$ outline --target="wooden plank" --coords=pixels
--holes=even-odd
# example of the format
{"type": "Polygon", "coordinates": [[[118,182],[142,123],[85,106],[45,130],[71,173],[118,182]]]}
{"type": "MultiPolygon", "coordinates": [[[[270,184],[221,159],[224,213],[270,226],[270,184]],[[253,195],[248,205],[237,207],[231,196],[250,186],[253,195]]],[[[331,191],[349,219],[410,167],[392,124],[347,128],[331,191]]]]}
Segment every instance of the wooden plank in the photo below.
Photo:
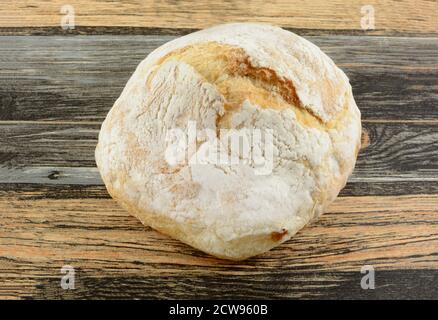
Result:
{"type": "MultiPolygon", "coordinates": [[[[118,96],[137,65],[147,54],[160,45],[174,38],[173,36],[87,36],[65,37],[61,36],[45,37],[1,37],[0,56],[0,121],[79,121],[100,123],[104,118],[118,96]]],[[[403,38],[340,36],[307,37],[323,49],[350,77],[356,100],[365,121],[403,121],[409,120],[424,121],[438,121],[438,90],[437,83],[438,49],[438,38],[403,38]]]]}
{"type": "Polygon", "coordinates": [[[0,122],[0,159],[3,169],[19,169],[25,167],[95,167],[94,152],[100,127],[100,124],[93,124],[37,123],[19,122],[21,123],[8,123],[0,122]]]}
{"type": "Polygon", "coordinates": [[[35,278],[29,277],[20,277],[4,279],[0,292],[0,298],[5,299],[149,299],[255,299],[370,299],[430,299],[435,300],[438,293],[438,270],[377,270],[376,275],[377,279],[375,290],[363,290],[360,286],[360,282],[363,275],[358,272],[307,272],[290,270],[287,274],[279,274],[272,269],[268,275],[263,273],[228,277],[218,277],[214,275],[199,276],[190,274],[168,277],[152,277],[147,275],[111,277],[102,274],[95,276],[80,269],[76,271],[75,290],[63,290],[60,286],[59,268],[53,268],[53,275],[35,278]]]}
{"type": "MultiPolygon", "coordinates": [[[[108,270],[110,275],[141,271],[143,265],[154,265],[156,270],[149,271],[151,275],[170,275],[180,273],[182,268],[201,273],[206,272],[196,266],[210,267],[212,271],[238,274],[247,271],[260,271],[265,268],[310,268],[314,270],[331,270],[354,271],[366,261],[380,268],[391,269],[415,268],[420,269],[438,269],[438,228],[437,195],[421,196],[374,197],[339,197],[321,219],[299,233],[294,239],[267,253],[240,263],[216,259],[144,226],[136,219],[120,208],[110,199],[79,199],[55,200],[41,199],[33,200],[8,198],[0,200],[2,230],[0,239],[2,256],[14,260],[22,259],[35,265],[63,261],[86,263],[87,268],[96,271],[101,267],[117,266],[116,260],[123,262],[120,269],[108,270]]],[[[7,269],[4,275],[15,271],[7,269]]]]}
{"type": "MultiPolygon", "coordinates": [[[[0,183],[16,183],[63,184],[98,185],[102,184],[98,171],[95,167],[94,152],[100,125],[81,123],[76,124],[44,122],[32,123],[25,122],[11,123],[0,122],[0,183]]],[[[389,194],[430,193],[435,192],[438,181],[438,126],[434,124],[414,123],[363,123],[363,144],[354,173],[350,180],[349,188],[345,191],[347,195],[360,194],[372,192],[382,195],[388,194],[386,188],[378,188],[379,185],[393,185],[389,194]],[[413,186],[419,186],[417,191],[412,190],[413,186]],[[353,186],[360,183],[358,187],[353,186]]]]}
{"type": "MultiPolygon", "coordinates": [[[[20,200],[28,200],[51,199],[61,200],[72,199],[109,199],[111,198],[103,184],[66,184],[62,179],[63,183],[0,183],[0,197],[14,197],[20,200]]],[[[415,195],[438,194],[438,181],[411,181],[369,182],[348,182],[346,186],[340,193],[339,197],[352,196],[382,196],[415,195]]]]}
{"type": "MultiPolygon", "coordinates": [[[[437,16],[438,6],[436,2],[424,0],[387,1],[367,0],[347,1],[343,0],[327,1],[277,0],[268,2],[260,0],[250,1],[236,0],[232,1],[206,0],[194,2],[190,1],[145,1],[135,0],[131,1],[95,0],[70,0],[68,4],[73,6],[75,14],[75,25],[80,26],[112,26],[166,28],[202,28],[216,24],[228,22],[264,22],[291,28],[333,30],[361,30],[362,6],[367,5],[373,5],[375,14],[375,34],[404,33],[420,33],[428,34],[437,32],[437,16]]],[[[66,2],[62,0],[56,0],[48,2],[41,0],[5,2],[0,9],[0,27],[16,27],[45,26],[60,27],[62,15],[61,8],[66,2]]]]}
{"type": "Polygon", "coordinates": [[[223,294],[235,297],[303,297],[321,296],[332,297],[336,295],[366,297],[360,288],[360,268],[366,264],[374,266],[378,285],[392,287],[386,291],[374,291],[381,297],[392,294],[396,288],[414,286],[420,281],[426,286],[419,292],[437,293],[438,245],[438,196],[354,197],[338,198],[322,218],[301,231],[291,240],[269,252],[244,262],[230,262],[216,259],[146,227],[117,206],[112,199],[31,199],[29,191],[24,199],[12,195],[0,198],[0,297],[34,296],[45,297],[112,297],[130,296],[150,297],[191,297],[200,290],[202,297],[214,297],[223,294]],[[78,279],[78,291],[66,293],[59,289],[60,268],[67,264],[76,267],[78,279]],[[378,272],[397,271],[404,281],[394,276],[385,277],[378,272]],[[413,270],[424,270],[416,279],[413,270]],[[115,289],[115,284],[123,285],[123,289],[115,289]]]}
{"type": "MultiPolygon", "coordinates": [[[[56,199],[109,199],[111,198],[103,184],[64,184],[34,183],[4,183],[0,185],[0,196],[11,196],[21,200],[56,199]]],[[[346,186],[340,193],[340,197],[351,196],[377,196],[386,195],[390,196],[405,195],[415,195],[438,194],[438,182],[422,181],[398,181],[397,183],[391,182],[376,182],[372,183],[358,182],[349,182],[346,186]]]]}
{"type": "Polygon", "coordinates": [[[0,197],[10,197],[19,200],[32,200],[51,199],[55,200],[80,199],[111,199],[111,198],[103,184],[95,185],[89,184],[85,185],[71,184],[72,185],[62,184],[59,185],[55,184],[35,184],[9,183],[0,184],[0,197]]]}
{"type": "Polygon", "coordinates": [[[363,123],[362,147],[354,173],[352,181],[380,181],[413,180],[434,181],[438,173],[438,139],[437,141],[438,127],[436,124],[409,123],[405,124],[393,123],[363,123]]]}

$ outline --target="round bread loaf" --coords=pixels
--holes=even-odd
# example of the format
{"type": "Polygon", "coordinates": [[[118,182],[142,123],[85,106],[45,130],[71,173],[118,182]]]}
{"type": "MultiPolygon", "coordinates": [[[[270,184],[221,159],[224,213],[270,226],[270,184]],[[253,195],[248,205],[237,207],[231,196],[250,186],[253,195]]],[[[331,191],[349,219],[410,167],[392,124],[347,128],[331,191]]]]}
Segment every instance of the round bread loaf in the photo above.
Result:
{"type": "Polygon", "coordinates": [[[102,125],[96,152],[96,161],[102,177],[111,196],[144,224],[210,254],[221,258],[240,260],[262,253],[289,239],[308,223],[319,216],[336,197],[345,184],[354,167],[360,144],[361,128],[360,113],[354,101],[348,78],[319,48],[303,38],[277,27],[246,23],[237,23],[217,26],[187,35],[169,42],[156,49],[140,63],[102,125]]]}

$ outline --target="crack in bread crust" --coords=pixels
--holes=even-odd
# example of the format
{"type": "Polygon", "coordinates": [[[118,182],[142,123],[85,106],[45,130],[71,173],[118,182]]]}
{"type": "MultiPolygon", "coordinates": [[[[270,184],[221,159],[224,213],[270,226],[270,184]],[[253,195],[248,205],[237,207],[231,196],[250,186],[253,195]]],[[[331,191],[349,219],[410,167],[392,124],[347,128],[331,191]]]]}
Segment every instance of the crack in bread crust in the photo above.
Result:
{"type": "MultiPolygon", "coordinates": [[[[215,86],[225,99],[225,114],[216,117],[216,124],[217,138],[221,128],[228,127],[228,119],[232,118],[233,114],[240,111],[244,101],[248,100],[252,103],[264,109],[272,109],[277,110],[290,109],[294,111],[297,122],[305,128],[314,128],[326,132],[332,129],[341,130],[349,113],[348,101],[347,96],[350,92],[346,91],[343,108],[329,121],[325,122],[312,112],[312,110],[303,106],[298,97],[294,86],[291,80],[283,79],[272,69],[261,67],[253,67],[250,58],[242,48],[211,41],[188,45],[170,52],[157,61],[158,67],[171,60],[175,60],[190,65],[206,81],[215,86]]],[[[294,159],[294,162],[302,164],[313,177],[316,182],[315,169],[307,159],[294,159]]],[[[311,194],[314,203],[325,203],[324,195],[319,186],[311,194]]],[[[330,135],[330,150],[325,156],[334,153],[330,135]]],[[[342,162],[340,162],[341,171],[349,171],[343,168],[342,162]]]]}
{"type": "MultiPolygon", "coordinates": [[[[214,41],[209,41],[185,46],[170,52],[157,61],[158,66],[173,59],[190,65],[207,81],[214,85],[225,98],[225,110],[229,112],[238,111],[245,99],[263,108],[271,108],[279,110],[289,108],[293,109],[299,123],[305,126],[324,130],[335,128],[339,121],[347,112],[347,102],[344,107],[332,120],[325,122],[300,102],[292,81],[279,77],[275,71],[269,68],[255,67],[251,63],[250,58],[242,48],[237,47],[226,44],[221,44],[214,41]]],[[[217,122],[227,119],[227,114],[217,122]]]]}

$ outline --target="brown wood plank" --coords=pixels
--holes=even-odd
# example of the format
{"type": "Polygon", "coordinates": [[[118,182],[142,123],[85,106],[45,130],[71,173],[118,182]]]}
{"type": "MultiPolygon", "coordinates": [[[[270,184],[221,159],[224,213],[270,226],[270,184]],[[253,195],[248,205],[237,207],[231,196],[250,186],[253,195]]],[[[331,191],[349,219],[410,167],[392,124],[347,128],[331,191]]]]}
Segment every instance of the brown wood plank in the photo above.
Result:
{"type": "MultiPolygon", "coordinates": [[[[366,5],[373,5],[375,13],[375,34],[408,33],[420,33],[429,34],[437,32],[438,6],[435,1],[420,0],[388,1],[366,0],[344,1],[346,0],[324,1],[279,0],[271,1],[254,0],[249,3],[243,0],[227,1],[210,0],[196,1],[149,1],[71,0],[68,4],[73,6],[75,11],[75,22],[77,26],[113,26],[167,28],[202,28],[216,24],[237,21],[270,23],[290,28],[333,30],[361,30],[361,6],[366,5]]],[[[61,14],[61,7],[67,3],[63,0],[46,1],[40,0],[19,0],[4,3],[0,9],[0,27],[54,26],[60,28],[61,14]]]]}
{"type": "MultiPolygon", "coordinates": [[[[2,230],[0,239],[2,256],[12,260],[20,260],[44,264],[53,261],[75,261],[87,263],[87,268],[98,271],[101,266],[111,267],[111,263],[123,262],[122,268],[108,271],[112,275],[130,271],[142,271],[140,264],[154,264],[156,270],[150,274],[170,275],[181,272],[178,268],[194,269],[193,272],[205,273],[195,266],[211,266],[211,271],[237,273],[285,266],[289,268],[311,267],[315,270],[333,270],[353,271],[367,261],[378,267],[389,269],[405,268],[438,269],[438,222],[437,215],[438,195],[426,196],[370,197],[339,197],[321,219],[299,233],[294,239],[267,253],[240,263],[216,259],[144,226],[110,199],[76,199],[60,200],[46,199],[32,200],[8,198],[0,200],[2,230]]],[[[9,268],[3,275],[15,272],[9,268]]]]}
{"type": "MultiPolygon", "coordinates": [[[[61,36],[45,37],[6,37],[1,37],[0,56],[0,121],[79,121],[100,123],[119,95],[138,63],[152,50],[165,42],[175,38],[171,36],[88,36],[66,37],[61,36]]],[[[308,39],[320,46],[348,75],[352,84],[356,100],[365,121],[438,121],[438,89],[436,85],[438,60],[438,38],[401,38],[342,36],[312,36],[308,39]]]]}
{"type": "MultiPolygon", "coordinates": [[[[67,264],[75,267],[78,275],[78,296],[90,296],[97,292],[107,297],[124,295],[122,290],[114,290],[111,282],[122,284],[128,288],[126,294],[148,297],[193,297],[190,291],[201,289],[204,296],[214,296],[221,293],[240,297],[245,294],[256,297],[291,297],[341,294],[336,288],[340,287],[344,295],[351,294],[360,295],[360,268],[366,264],[375,266],[377,280],[389,282],[378,275],[380,270],[425,270],[420,277],[430,290],[436,293],[437,273],[432,271],[438,269],[438,196],[339,197],[322,218],[301,231],[291,240],[269,252],[244,262],[229,262],[216,259],[146,227],[117,206],[112,199],[44,199],[18,198],[12,195],[0,199],[0,297],[30,296],[53,297],[64,295],[59,288],[60,268],[67,264]],[[357,287],[342,290],[342,285],[353,286],[353,280],[357,287]],[[332,284],[335,289],[330,291],[323,287],[332,284]],[[230,284],[234,284],[232,291],[224,292],[230,284]],[[261,285],[268,286],[269,290],[262,292],[261,285]],[[250,278],[254,279],[246,285],[241,285],[250,278]],[[210,284],[210,290],[205,285],[207,280],[210,284]]],[[[63,293],[75,297],[75,292],[63,293]]],[[[410,278],[411,286],[417,282],[410,278]]]]}

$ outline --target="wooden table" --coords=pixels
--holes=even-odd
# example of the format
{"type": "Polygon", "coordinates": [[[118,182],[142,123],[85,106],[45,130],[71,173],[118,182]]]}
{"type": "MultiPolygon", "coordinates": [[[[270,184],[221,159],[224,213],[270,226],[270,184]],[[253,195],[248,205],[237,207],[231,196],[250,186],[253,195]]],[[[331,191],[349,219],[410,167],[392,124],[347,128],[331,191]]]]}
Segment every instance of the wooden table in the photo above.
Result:
{"type": "Polygon", "coordinates": [[[206,1],[109,1],[86,0],[68,1],[75,10],[75,30],[63,30],[60,26],[62,1],[49,2],[33,0],[1,3],[0,16],[0,298],[379,298],[438,298],[438,3],[430,1],[278,1],[206,1]],[[96,168],[93,154],[100,125],[135,67],[151,50],[175,37],[203,27],[229,21],[257,21],[277,24],[304,36],[322,48],[349,76],[363,119],[363,145],[355,171],[340,196],[320,220],[303,230],[291,240],[267,253],[238,264],[213,258],[145,227],[118,206],[108,195],[96,168]],[[375,10],[375,30],[363,31],[360,26],[361,5],[372,4],[375,10]],[[64,264],[75,267],[75,290],[63,290],[60,284],[64,264]],[[361,267],[371,264],[375,270],[375,289],[361,289],[361,267]]]}

